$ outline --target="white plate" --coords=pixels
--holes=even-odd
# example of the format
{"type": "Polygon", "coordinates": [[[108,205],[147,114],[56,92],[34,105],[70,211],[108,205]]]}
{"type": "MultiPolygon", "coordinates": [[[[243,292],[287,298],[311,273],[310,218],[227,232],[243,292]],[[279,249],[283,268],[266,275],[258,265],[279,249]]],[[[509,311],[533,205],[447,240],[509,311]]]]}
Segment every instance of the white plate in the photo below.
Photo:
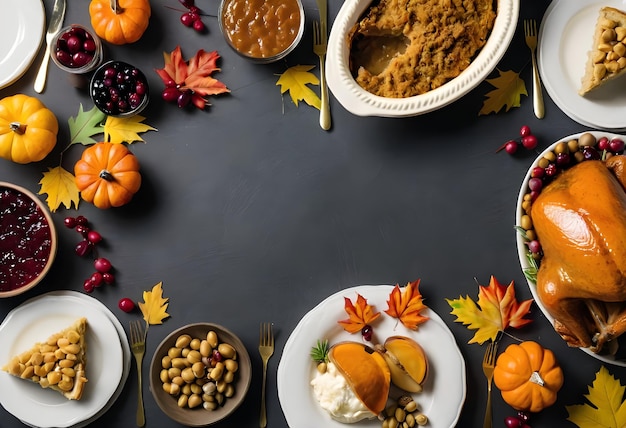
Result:
{"type": "MultiPolygon", "coordinates": [[[[123,370],[120,382],[116,390],[105,406],[96,414],[85,420],[72,426],[71,428],[83,428],[96,420],[110,409],[119,397],[124,388],[127,379],[130,372],[131,362],[131,354],[130,347],[126,333],[120,322],[108,308],[97,299],[76,291],[62,290],[48,293],[48,295],[63,296],[67,296],[76,299],[78,304],[87,304],[91,306],[95,309],[102,312],[110,319],[117,331],[122,348],[123,354],[123,370]]],[[[22,421],[26,425],[36,428],[32,425],[22,421]]]]}
{"type": "Polygon", "coordinates": [[[10,85],[22,76],[31,65],[41,45],[45,28],[45,13],[42,0],[2,0],[0,6],[0,89],[10,85]]]}
{"type": "MultiPolygon", "coordinates": [[[[563,138],[554,143],[544,150],[535,160],[528,170],[521,185],[517,201],[515,218],[516,220],[516,225],[520,225],[523,212],[521,207],[523,200],[528,188],[528,181],[533,168],[537,166],[538,162],[549,152],[554,150],[555,146],[560,142],[579,138],[584,133],[577,133],[563,138]]],[[[527,258],[527,247],[524,240],[520,234],[516,232],[516,242],[520,264],[523,272],[527,269],[531,267],[527,258]]],[[[549,313],[541,301],[537,293],[537,289],[535,283],[527,279],[527,282],[534,299],[537,305],[551,324],[554,325],[554,319],[549,313]]],[[[626,367],[626,361],[621,361],[609,356],[597,354],[587,348],[580,348],[581,350],[595,358],[606,363],[626,367]]],[[[586,131],[594,135],[597,139],[605,135],[610,139],[618,137],[626,141],[626,136],[607,132],[593,131],[586,131]]]]}
{"type": "Polygon", "coordinates": [[[14,355],[28,349],[37,341],[43,341],[50,335],[67,327],[78,317],[87,317],[88,321],[87,339],[88,353],[87,373],[88,381],[80,401],[66,399],[57,392],[41,388],[37,384],[20,379],[3,372],[0,373],[0,402],[7,411],[29,425],[43,428],[68,427],[79,424],[98,414],[109,402],[118,388],[124,369],[124,360],[120,338],[117,329],[106,315],[72,296],[48,294],[31,299],[10,312],[0,326],[0,343],[5,344],[0,351],[0,359],[3,365],[14,355]]]}
{"type": "MultiPolygon", "coordinates": [[[[374,325],[374,334],[382,342],[384,338],[393,335],[402,335],[411,337],[420,343],[426,351],[429,362],[429,373],[423,393],[413,395],[429,419],[429,428],[447,428],[454,427],[459,417],[466,395],[466,381],[465,362],[451,332],[438,315],[428,308],[422,313],[431,319],[419,326],[418,332],[407,329],[395,319],[382,312],[388,307],[386,302],[394,287],[386,285],[377,286],[360,286],[346,289],[332,295],[320,303],[302,318],[287,341],[278,367],[277,382],[279,400],[289,426],[294,427],[321,426],[328,428],[345,428],[346,425],[333,420],[319,405],[314,396],[310,384],[316,369],[309,355],[317,340],[328,339],[330,345],[344,340],[361,341],[360,334],[348,334],[337,322],[348,317],[344,309],[344,297],[356,301],[357,293],[362,295],[381,315],[374,325]]],[[[349,425],[356,427],[380,427],[380,421],[370,420],[349,425]]]]}
{"type": "Polygon", "coordinates": [[[555,104],[568,116],[579,123],[593,128],[616,131],[626,129],[626,117],[622,112],[626,106],[626,78],[617,79],[583,97],[578,94],[585,68],[588,52],[591,48],[594,30],[600,8],[604,6],[610,6],[626,11],[626,0],[554,0],[547,9],[540,26],[538,56],[538,65],[543,84],[555,104]]]}
{"type": "Polygon", "coordinates": [[[360,87],[351,75],[349,67],[349,47],[346,42],[349,31],[373,1],[371,0],[346,0],[335,18],[328,41],[328,49],[326,63],[326,74],[329,88],[345,109],[356,115],[363,116],[400,117],[415,116],[436,110],[449,104],[466,94],[483,81],[495,68],[507,49],[516,30],[519,11],[519,0],[498,0],[498,11],[492,31],[487,42],[467,69],[458,76],[440,87],[421,95],[405,98],[387,98],[374,95],[360,87]]]}

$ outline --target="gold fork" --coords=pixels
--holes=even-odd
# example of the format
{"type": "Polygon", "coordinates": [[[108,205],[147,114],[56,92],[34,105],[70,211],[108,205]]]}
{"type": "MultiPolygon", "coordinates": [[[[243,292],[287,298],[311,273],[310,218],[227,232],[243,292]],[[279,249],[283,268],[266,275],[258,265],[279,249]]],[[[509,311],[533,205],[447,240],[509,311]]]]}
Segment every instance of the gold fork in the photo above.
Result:
{"type": "Polygon", "coordinates": [[[537,118],[542,119],[544,116],[544,107],[543,98],[539,74],[536,59],[537,37],[537,27],[536,22],[533,18],[532,20],[524,20],[525,41],[531,52],[531,56],[533,72],[533,106],[534,112],[537,118]]]}
{"type": "Polygon", "coordinates": [[[327,31],[325,22],[313,21],[313,33],[314,53],[319,57],[320,63],[320,86],[321,96],[320,119],[320,126],[325,130],[330,129],[331,123],[330,111],[328,95],[328,91],[325,73],[325,60],[327,48],[327,31]]]}
{"type": "Polygon", "coordinates": [[[497,352],[498,340],[489,343],[483,359],[482,368],[488,382],[488,390],[487,403],[484,421],[484,428],[492,428],[492,413],[491,394],[493,375],[495,367],[497,352]]]}
{"type": "Polygon", "coordinates": [[[262,392],[261,401],[260,428],[267,427],[266,404],[265,394],[266,386],[267,365],[268,361],[274,352],[274,338],[272,330],[272,323],[261,323],[260,328],[260,335],[259,352],[261,356],[263,364],[262,392]]]}
{"type": "Polygon", "coordinates": [[[136,423],[138,427],[143,427],[145,424],[145,417],[142,393],[142,363],[145,352],[145,339],[147,330],[144,330],[141,320],[130,321],[130,341],[132,352],[135,358],[138,372],[138,403],[136,419],[136,423]]]}

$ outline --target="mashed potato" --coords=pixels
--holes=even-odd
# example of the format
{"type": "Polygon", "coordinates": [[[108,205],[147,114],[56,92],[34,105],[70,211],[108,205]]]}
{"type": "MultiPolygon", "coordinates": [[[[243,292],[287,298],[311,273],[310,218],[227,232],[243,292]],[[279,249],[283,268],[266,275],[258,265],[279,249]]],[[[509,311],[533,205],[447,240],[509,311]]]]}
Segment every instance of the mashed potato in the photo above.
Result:
{"type": "Polygon", "coordinates": [[[326,372],[322,374],[317,371],[315,378],[311,380],[315,396],[321,407],[329,413],[333,419],[343,423],[354,423],[364,419],[376,418],[376,415],[367,409],[360,399],[358,399],[348,384],[344,376],[339,372],[333,363],[328,363],[326,372]]]}

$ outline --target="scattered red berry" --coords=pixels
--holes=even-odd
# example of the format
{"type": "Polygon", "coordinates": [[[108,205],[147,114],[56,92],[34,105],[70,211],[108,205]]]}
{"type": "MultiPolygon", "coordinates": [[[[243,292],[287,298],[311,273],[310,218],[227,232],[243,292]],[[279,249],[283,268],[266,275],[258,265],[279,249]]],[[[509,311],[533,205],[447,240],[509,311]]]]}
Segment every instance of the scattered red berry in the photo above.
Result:
{"type": "Polygon", "coordinates": [[[115,276],[110,272],[105,272],[101,275],[103,275],[103,281],[106,282],[104,283],[109,285],[114,283],[115,281],[115,276]]]}
{"type": "Polygon", "coordinates": [[[533,150],[537,147],[538,143],[536,136],[532,134],[530,127],[525,125],[520,128],[520,138],[514,139],[508,141],[497,149],[496,153],[502,150],[504,150],[511,155],[517,152],[518,145],[521,144],[525,148],[529,150],[533,150]]]}
{"type": "Polygon", "coordinates": [[[92,230],[90,230],[87,234],[87,238],[89,242],[93,243],[91,244],[96,244],[102,241],[103,238],[99,232],[92,230]]]}
{"type": "Polygon", "coordinates": [[[92,282],[91,283],[91,279],[86,279],[83,284],[83,288],[85,292],[89,293],[93,292],[94,288],[95,288],[92,282]]]}
{"type": "Polygon", "coordinates": [[[362,328],[361,332],[364,340],[369,341],[371,341],[373,334],[373,330],[371,326],[369,325],[367,325],[362,328]]]}
{"type": "Polygon", "coordinates": [[[514,154],[517,150],[517,146],[518,146],[516,141],[510,140],[512,141],[507,142],[504,147],[506,152],[509,154],[514,154]]]}
{"type": "Polygon", "coordinates": [[[135,308],[135,304],[133,300],[127,297],[120,299],[118,303],[118,307],[123,311],[127,313],[128,313],[132,312],[135,308]]]}
{"type": "Polygon", "coordinates": [[[78,224],[75,228],[76,231],[85,237],[87,237],[88,231],[89,233],[89,229],[86,225],[78,224]]]}
{"type": "Polygon", "coordinates": [[[78,256],[82,257],[90,253],[92,249],[92,244],[87,240],[82,240],[77,244],[75,248],[75,252],[78,256]]]}
{"type": "MultiPolygon", "coordinates": [[[[183,11],[180,20],[183,25],[187,27],[193,28],[196,32],[203,33],[206,29],[205,24],[202,22],[201,17],[202,14],[200,9],[196,6],[194,0],[179,0],[182,6],[189,10],[187,11],[183,11]]],[[[171,9],[178,10],[178,9],[171,8],[171,9]]]]}
{"type": "Polygon", "coordinates": [[[537,137],[531,134],[530,134],[523,137],[522,138],[522,144],[526,149],[531,150],[535,149],[537,147],[538,143],[537,137]]]}
{"type": "Polygon", "coordinates": [[[72,229],[76,227],[77,223],[76,218],[72,217],[66,217],[64,220],[64,225],[69,228],[72,229]]]}
{"type": "Polygon", "coordinates": [[[83,216],[69,217],[64,219],[64,224],[69,228],[74,228],[84,238],[75,246],[75,253],[79,256],[85,256],[93,252],[95,272],[88,278],[84,281],[83,286],[84,292],[90,293],[96,288],[100,287],[105,284],[111,284],[115,282],[115,276],[111,273],[112,265],[108,259],[103,257],[98,257],[96,250],[98,246],[103,240],[102,234],[90,228],[87,218],[83,216]]]}
{"type": "Polygon", "coordinates": [[[91,275],[90,280],[94,287],[100,287],[103,283],[103,277],[102,273],[98,272],[95,272],[91,275]]]}
{"type": "Polygon", "coordinates": [[[94,264],[96,271],[103,273],[109,272],[111,270],[112,266],[111,262],[107,259],[102,257],[95,259],[94,264]]]}

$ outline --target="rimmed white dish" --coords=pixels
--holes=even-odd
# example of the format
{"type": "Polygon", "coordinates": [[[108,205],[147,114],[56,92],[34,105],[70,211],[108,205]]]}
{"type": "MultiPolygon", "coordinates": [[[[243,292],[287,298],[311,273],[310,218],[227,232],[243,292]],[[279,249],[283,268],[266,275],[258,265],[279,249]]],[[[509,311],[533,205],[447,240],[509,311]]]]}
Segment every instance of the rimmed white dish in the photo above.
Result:
{"type": "Polygon", "coordinates": [[[350,30],[373,0],[346,0],[335,18],[329,37],[326,64],[326,74],[329,88],[338,101],[351,113],[361,116],[406,117],[427,113],[446,106],[469,92],[484,80],[494,69],[506,51],[516,30],[519,11],[519,0],[497,0],[497,14],[492,31],[487,42],[467,69],[458,76],[440,87],[421,95],[405,98],[387,98],[374,95],[360,87],[350,73],[349,64],[349,47],[346,41],[350,30]]]}
{"type": "MultiPolygon", "coordinates": [[[[598,139],[605,135],[608,139],[619,138],[626,141],[626,136],[618,134],[602,131],[586,131],[563,137],[546,148],[535,160],[529,168],[522,182],[518,196],[515,215],[515,224],[520,226],[523,213],[522,205],[523,199],[528,190],[528,183],[533,169],[544,156],[555,149],[556,145],[560,142],[577,139],[583,134],[587,132],[591,133],[598,139]]],[[[532,267],[527,256],[527,246],[523,238],[520,233],[516,233],[516,244],[521,268],[523,272],[532,267]]],[[[538,295],[536,284],[527,278],[527,283],[535,302],[550,324],[554,326],[554,319],[547,310],[538,295]]],[[[626,361],[617,360],[613,357],[609,355],[599,355],[595,353],[587,348],[580,348],[581,350],[595,358],[606,363],[618,366],[626,367],[626,361]]]]}
{"type": "MultiPolygon", "coordinates": [[[[108,317],[116,329],[122,346],[123,358],[123,370],[119,385],[116,390],[107,403],[101,410],[90,418],[74,425],[70,428],[82,428],[89,425],[107,412],[113,405],[119,397],[124,388],[127,379],[130,372],[131,364],[131,353],[128,338],[124,329],[121,323],[109,309],[97,299],[75,291],[65,290],[49,292],[48,295],[63,296],[68,296],[76,299],[77,303],[90,305],[96,310],[101,311],[108,317]]],[[[23,421],[22,422],[26,425],[37,428],[23,421]]]]}
{"type": "Polygon", "coordinates": [[[0,45],[0,89],[11,85],[23,75],[32,63],[41,45],[45,28],[45,13],[43,4],[41,0],[20,0],[18,1],[3,1],[0,5],[0,36],[3,41],[0,45]]]}
{"type": "Polygon", "coordinates": [[[626,116],[622,113],[626,105],[626,79],[616,79],[593,91],[583,98],[578,93],[585,68],[588,52],[592,46],[593,33],[600,8],[604,6],[609,6],[624,10],[626,6],[622,0],[553,0],[546,11],[540,27],[538,53],[538,65],[543,84],[547,92],[557,106],[572,119],[585,126],[617,132],[626,129],[626,116]]]}
{"type": "Polygon", "coordinates": [[[68,400],[54,391],[43,389],[36,384],[15,377],[0,371],[0,402],[7,411],[28,425],[43,428],[61,428],[75,426],[89,420],[99,414],[108,404],[119,388],[125,369],[124,353],[122,349],[121,336],[109,317],[102,310],[94,310],[95,306],[71,295],[44,294],[27,301],[10,312],[0,326],[0,342],[4,344],[0,352],[0,360],[3,364],[16,354],[30,348],[35,342],[44,340],[51,334],[68,326],[78,317],[85,316],[88,320],[87,341],[88,351],[87,377],[89,379],[80,401],[68,400]]]}
{"type": "MultiPolygon", "coordinates": [[[[347,333],[337,322],[348,317],[344,309],[344,298],[348,296],[354,303],[358,293],[368,300],[368,304],[375,306],[376,311],[382,311],[387,308],[386,302],[394,287],[387,285],[350,287],[330,296],[316,306],[302,318],[286,342],[278,368],[277,377],[278,395],[282,409],[289,426],[296,427],[310,426],[313,420],[317,426],[328,428],[339,428],[347,426],[332,419],[319,405],[314,397],[310,383],[316,369],[309,356],[311,348],[320,340],[327,339],[331,345],[343,340],[361,341],[360,335],[347,333]]],[[[381,342],[387,337],[393,335],[405,335],[418,341],[426,351],[429,361],[429,374],[423,392],[414,396],[429,420],[429,428],[452,428],[457,423],[466,395],[466,379],[465,362],[451,332],[443,321],[434,311],[427,309],[423,314],[431,318],[415,331],[407,329],[395,319],[383,313],[374,325],[374,332],[381,342]]],[[[379,420],[367,420],[349,425],[360,428],[381,426],[379,420]]]]}

